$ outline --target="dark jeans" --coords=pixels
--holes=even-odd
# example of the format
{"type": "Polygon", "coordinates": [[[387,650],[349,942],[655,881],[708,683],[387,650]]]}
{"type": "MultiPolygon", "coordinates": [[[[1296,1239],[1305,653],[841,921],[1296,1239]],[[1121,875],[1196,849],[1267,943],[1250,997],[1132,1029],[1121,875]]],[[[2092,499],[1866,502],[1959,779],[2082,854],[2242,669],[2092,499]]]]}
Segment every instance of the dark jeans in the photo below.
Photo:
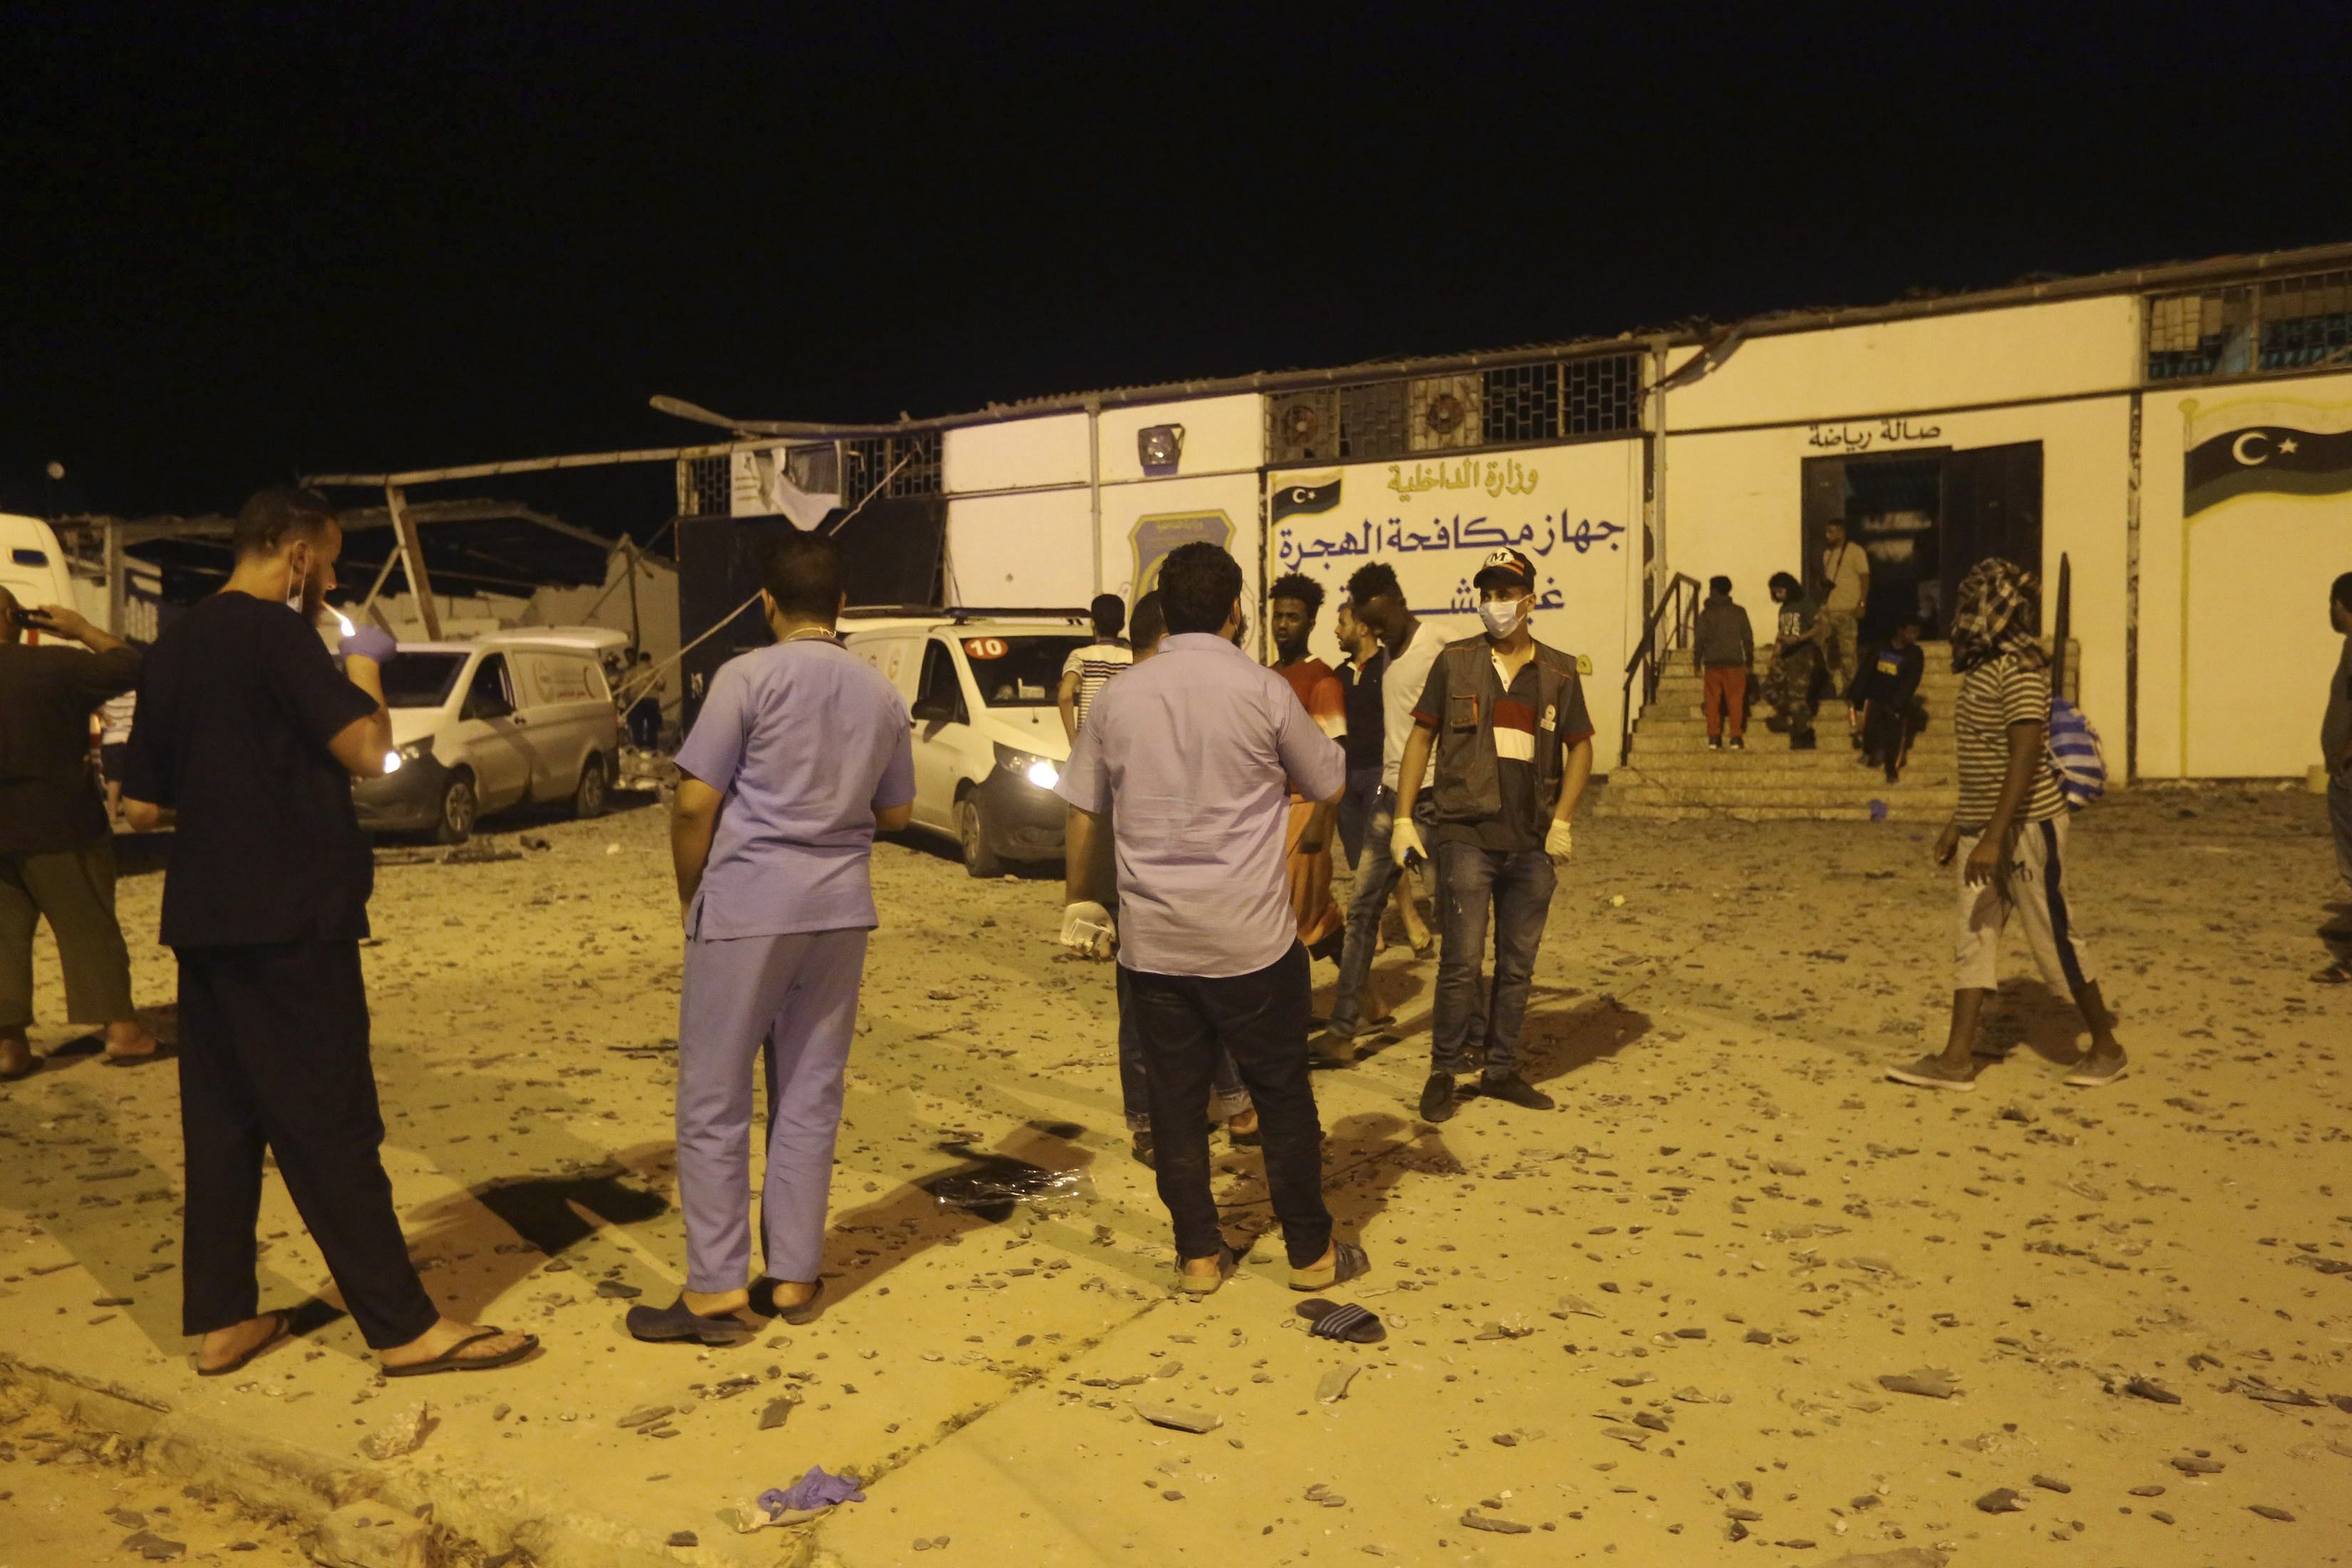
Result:
{"type": "MultiPolygon", "coordinates": [[[[1361,993],[1370,973],[1381,922],[1403,871],[1391,858],[1390,839],[1393,823],[1394,794],[1384,787],[1379,791],[1367,828],[1363,858],[1356,870],[1356,882],[1349,909],[1336,997],[1328,1023],[1329,1033],[1339,1038],[1351,1037],[1359,1026],[1361,993]]],[[[1429,791],[1416,802],[1414,817],[1427,844],[1434,826],[1434,810],[1429,791]]]]}
{"type": "Polygon", "coordinates": [[[626,720],[632,744],[642,750],[652,750],[657,748],[663,720],[663,710],[658,698],[646,697],[634,703],[628,710],[626,720]]]}
{"type": "MultiPolygon", "coordinates": [[[[1139,1035],[1129,970],[1116,965],[1116,993],[1119,1016],[1118,1057],[1124,1112],[1129,1132],[1142,1131],[1151,1126],[1149,1095],[1149,1072],[1139,1035]]],[[[1250,1110],[1252,1101],[1229,1051],[1220,1054],[1211,1090],[1210,1115],[1221,1121],[1250,1110]]]]}
{"type": "Polygon", "coordinates": [[[379,1350],[409,1342],[434,1327],[439,1316],[411,1262],[379,1150],[383,1132],[369,1049],[369,1022],[357,942],[349,941],[179,949],[180,1088],[186,1177],[183,1331],[196,1336],[258,1316],[256,1233],[266,1152],[274,1153],[281,1177],[368,1346],[379,1350]]]}
{"type": "Polygon", "coordinates": [[[1337,809],[1336,826],[1349,870],[1357,868],[1381,790],[1381,768],[1376,765],[1347,773],[1345,789],[1337,809]]]}
{"type": "Polygon", "coordinates": [[[1158,1191],[1171,1217],[1180,1258],[1214,1257],[1224,1241],[1211,1181],[1207,1113],[1210,1088],[1220,1051],[1230,1054],[1256,1104],[1274,1214],[1282,1225],[1287,1256],[1294,1268],[1316,1263],[1328,1247],[1333,1226],[1321,1192],[1321,1129],[1310,1079],[1307,1038],[1311,1019],[1309,957],[1296,942],[1281,959],[1257,973],[1216,978],[1132,973],[1132,1002],[1149,1073],[1158,1191]]]}
{"type": "Polygon", "coordinates": [[[1433,1028],[1433,1072],[1460,1073],[1472,1067],[1471,1046],[1484,1011],[1483,1044],[1485,1076],[1499,1079],[1516,1071],[1517,1047],[1531,987],[1532,966],[1542,938],[1556,882],[1556,869],[1543,850],[1491,851],[1458,842],[1436,846],[1442,942],[1433,1028]],[[1479,982],[1491,909],[1494,917],[1495,966],[1491,994],[1482,1010],[1479,982]]]}

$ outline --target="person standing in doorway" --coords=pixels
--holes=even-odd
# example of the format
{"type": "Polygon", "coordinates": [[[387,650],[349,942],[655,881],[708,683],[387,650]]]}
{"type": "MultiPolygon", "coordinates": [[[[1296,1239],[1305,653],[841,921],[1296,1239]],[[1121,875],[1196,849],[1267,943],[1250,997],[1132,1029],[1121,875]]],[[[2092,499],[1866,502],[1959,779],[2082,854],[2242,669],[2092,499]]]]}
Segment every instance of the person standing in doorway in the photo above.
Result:
{"type": "Polygon", "coordinates": [[[1779,607],[1776,651],[1764,680],[1761,694],[1788,730],[1791,751],[1815,750],[1814,718],[1818,701],[1816,688],[1823,677],[1823,642],[1829,627],[1813,602],[1792,574],[1778,572],[1769,581],[1769,593],[1779,607]]]}
{"type": "Polygon", "coordinates": [[[1128,620],[1125,603],[1115,594],[1102,594],[1092,599],[1089,615],[1095,636],[1092,642],[1074,648],[1066,660],[1057,693],[1057,702],[1066,738],[1074,741],[1096,696],[1115,675],[1134,662],[1134,649],[1119,636],[1128,620]]]}
{"type": "Polygon", "coordinates": [[[256,1235],[267,1154],[276,1165],[358,1329],[389,1377],[506,1366],[532,1352],[536,1339],[440,1315],[411,1263],[379,1149],[384,1131],[373,1070],[360,942],[367,937],[373,853],[356,821],[350,784],[386,773],[393,738],[379,668],[395,649],[391,634],[369,626],[343,638],[339,673],[316,630],[342,539],[335,510],[314,491],[271,488],[248,500],[234,524],[234,570],[223,589],[183,613],[150,650],[124,767],[124,817],[140,832],[170,823],[175,832],[163,893],[162,940],[177,953],[181,1110],[186,1172],[183,1330],[202,1338],[195,1366],[204,1376],[232,1373],[290,1329],[288,1311],[258,1311],[256,1235]]]}
{"type": "MultiPolygon", "coordinates": [[[[1382,913],[1402,883],[1411,897],[1407,868],[1392,859],[1391,852],[1400,770],[1412,726],[1412,709],[1445,644],[1441,633],[1411,614],[1392,566],[1375,561],[1357,569],[1347,584],[1355,617],[1377,637],[1387,662],[1382,679],[1383,739],[1382,787],[1375,802],[1348,913],[1339,983],[1333,1009],[1318,1052],[1328,1065],[1349,1065],[1355,1059],[1353,1039],[1361,1026],[1382,913]]],[[[1433,806],[1424,798],[1418,808],[1433,823],[1433,806]]]]}
{"type": "MultiPolygon", "coordinates": [[[[2352,572],[2336,577],[2330,590],[2329,614],[2332,628],[2345,639],[2330,683],[2321,733],[2322,756],[2326,773],[2328,811],[2341,880],[2352,887],[2352,572]]],[[[2320,936],[2331,945],[2331,961],[2312,977],[2321,984],[2352,984],[2352,915],[2343,915],[2323,927],[2320,936]]]]}
{"type": "Polygon", "coordinates": [[[1195,1296],[1213,1292],[1239,1262],[1223,1233],[1208,1162],[1207,1104],[1219,1051],[1231,1053],[1256,1104],[1272,1209],[1282,1228],[1293,1289],[1319,1289],[1360,1275],[1370,1267],[1361,1248],[1336,1238],[1321,1189],[1321,1130],[1308,1068],[1309,964],[1289,903],[1284,853],[1290,792],[1334,806],[1344,784],[1344,752],[1314,722],[1282,678],[1256,665],[1231,641],[1242,625],[1242,569],[1222,547],[1198,541],[1167,555],[1157,584],[1169,630],[1159,654],[1103,689],[1055,789],[1075,808],[1078,847],[1097,831],[1115,832],[1122,924],[1118,960],[1128,974],[1148,1071],[1158,1190],[1173,1220],[1181,1289],[1195,1296]]]}
{"type": "Polygon", "coordinates": [[[1958,809],[1934,846],[1937,864],[1959,863],[1953,1005],[1944,1051],[1886,1071],[1894,1081],[1934,1089],[1968,1091],[1976,1085],[1972,1049],[1984,1001],[1998,986],[1999,940],[2013,914],[2022,926],[2035,961],[2049,985],[2068,991],[2090,1032],[2091,1048],[2063,1081],[2072,1087],[2102,1088],[2125,1075],[2126,1054],[2116,1037],[2089,953],[2074,930],[2068,877],[2068,810],[2045,742],[2052,698],[2048,660],[2032,632],[2035,583],[2021,566],[1996,557],[1981,561],[1962,582],[1956,596],[1950,633],[1954,668],[1962,677],[1954,711],[1959,779],[1958,809]]]}
{"type": "Polygon", "coordinates": [[[841,547],[831,537],[789,531],[767,549],[760,600],[774,643],[722,665],[680,751],[670,840],[685,931],[676,1116],[679,1194],[687,1229],[688,1277],[679,1299],[667,1308],[632,1307],[628,1329],[639,1340],[730,1343],[745,1332],[745,1310],[799,1324],[817,1315],[830,1184],[868,933],[878,924],[869,870],[874,837],[908,826],[915,793],[908,709],[889,679],[839,644],[835,628],[844,604],[841,547]],[[754,1064],[764,1063],[768,1134],[760,1208],[765,1268],[753,1280],[747,1197],[754,1064]]]}
{"type": "Polygon", "coordinates": [[[26,1034],[33,1018],[33,949],[37,924],[46,916],[58,942],[68,1019],[103,1025],[106,1060],[120,1065],[155,1060],[156,1041],[133,1015],[129,953],[115,911],[111,814],[91,784],[88,758],[89,716],[103,701],[109,706],[138,679],[142,663],[139,651],[62,605],[28,611],[0,587],[0,1079],[22,1079],[37,1067],[26,1034]],[[84,646],[29,646],[22,635],[27,626],[84,646]]]}
{"type": "Polygon", "coordinates": [[[1392,829],[1392,858],[1401,862],[1427,853],[1414,816],[1424,763],[1433,758],[1434,840],[1442,941],[1433,1032],[1432,1068],[1418,1105],[1423,1119],[1441,1122],[1454,1114],[1457,1075],[1483,1063],[1480,1095],[1532,1110],[1552,1110],[1554,1100],[1530,1085],[1518,1069],[1517,1047],[1558,871],[1572,852],[1572,816],[1591,771],[1592,734],[1574,658],[1534,640],[1530,623],[1535,605],[1534,565],[1522,552],[1505,547],[1490,553],[1475,577],[1485,636],[1449,645],[1414,705],[1392,829]],[[1496,969],[1486,1007],[1476,1005],[1490,914],[1494,921],[1496,969]],[[1475,1061],[1471,1032],[1484,1013],[1484,1035],[1475,1061]]]}
{"type": "Polygon", "coordinates": [[[1702,677],[1702,701],[1709,750],[1721,750],[1727,735],[1730,750],[1744,750],[1747,685],[1753,669],[1755,648],[1751,625],[1746,610],[1732,600],[1732,580],[1726,574],[1710,578],[1708,597],[1696,618],[1693,640],[1693,665],[1702,677]]]}
{"type": "MultiPolygon", "coordinates": [[[[1858,635],[1860,620],[1868,602],[1870,574],[1868,552],[1850,541],[1844,519],[1833,518],[1825,522],[1822,565],[1824,592],[1820,616],[1828,629],[1822,652],[1837,692],[1850,691],[1858,668],[1858,635]]],[[[1860,712],[1849,706],[1849,729],[1852,744],[1860,747],[1860,712]]]]}
{"type": "MultiPolygon", "coordinates": [[[[1308,644],[1325,595],[1322,585],[1295,572],[1276,579],[1268,592],[1268,626],[1276,650],[1275,671],[1282,676],[1318,729],[1329,738],[1344,742],[1346,729],[1346,694],[1331,667],[1312,656],[1308,644]]],[[[1311,801],[1294,792],[1286,839],[1286,868],[1299,939],[1312,957],[1338,962],[1341,953],[1343,918],[1331,895],[1332,864],[1329,846],[1338,805],[1311,801]]]]}
{"type": "MultiPolygon", "coordinates": [[[[1111,831],[1090,834],[1092,852],[1086,860],[1066,858],[1066,905],[1061,943],[1077,955],[1097,960],[1111,957],[1116,951],[1118,900],[1111,831]]],[[[1118,1016],[1118,1057],[1124,1113],[1135,1160],[1149,1168],[1156,1158],[1150,1119],[1148,1064],[1142,1048],[1129,969],[1114,964],[1115,992],[1118,1016]]],[[[1259,1146],[1256,1114],[1229,1053],[1221,1053],[1210,1097],[1210,1115],[1225,1124],[1230,1142],[1234,1147],[1259,1146]]],[[[1155,655],[1167,632],[1158,594],[1152,590],[1137,600],[1129,627],[1135,669],[1155,655]]],[[[1073,824],[1079,814],[1076,806],[1068,808],[1073,824]]]]}

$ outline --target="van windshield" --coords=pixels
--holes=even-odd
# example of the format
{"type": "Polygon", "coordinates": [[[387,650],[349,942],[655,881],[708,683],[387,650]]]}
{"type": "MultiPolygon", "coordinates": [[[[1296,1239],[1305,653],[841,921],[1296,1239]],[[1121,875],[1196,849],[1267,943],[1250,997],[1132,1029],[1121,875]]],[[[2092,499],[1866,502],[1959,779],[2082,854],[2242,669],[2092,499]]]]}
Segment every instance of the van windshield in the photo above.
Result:
{"type": "Polygon", "coordinates": [[[961,641],[982,701],[991,708],[1051,707],[1055,704],[1064,665],[1070,652],[1091,642],[1086,635],[1045,635],[1037,636],[966,636],[961,641]]]}
{"type": "Polygon", "coordinates": [[[442,706],[449,697],[467,656],[461,652],[397,652],[381,667],[381,678],[388,709],[431,709],[442,706]]]}

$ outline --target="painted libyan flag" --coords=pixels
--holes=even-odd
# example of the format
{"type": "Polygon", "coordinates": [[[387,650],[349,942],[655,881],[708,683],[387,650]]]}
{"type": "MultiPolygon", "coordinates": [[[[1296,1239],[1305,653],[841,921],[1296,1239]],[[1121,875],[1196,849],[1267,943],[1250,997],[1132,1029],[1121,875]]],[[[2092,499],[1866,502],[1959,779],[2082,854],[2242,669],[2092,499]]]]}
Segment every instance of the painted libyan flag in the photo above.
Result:
{"type": "Polygon", "coordinates": [[[1292,479],[1272,490],[1272,521],[1278,521],[1288,516],[1319,514],[1335,510],[1340,501],[1342,476],[1335,473],[1327,478],[1292,479]]]}
{"type": "Polygon", "coordinates": [[[2184,515],[2190,516],[2237,496],[2256,492],[2310,497],[2352,493],[2352,407],[2273,402],[2248,402],[2189,411],[2184,480],[2184,515]]]}

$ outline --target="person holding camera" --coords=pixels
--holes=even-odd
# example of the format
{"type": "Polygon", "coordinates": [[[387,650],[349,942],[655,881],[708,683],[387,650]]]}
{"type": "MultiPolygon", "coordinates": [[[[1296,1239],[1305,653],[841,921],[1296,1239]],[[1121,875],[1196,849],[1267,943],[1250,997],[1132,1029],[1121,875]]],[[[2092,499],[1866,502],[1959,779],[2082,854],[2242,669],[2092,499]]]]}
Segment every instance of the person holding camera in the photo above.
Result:
{"type": "Polygon", "coordinates": [[[32,1020],[32,949],[39,921],[47,918],[59,949],[69,1019],[103,1024],[106,1059],[118,1065],[152,1060],[157,1052],[154,1038],[133,1016],[128,952],[114,907],[115,865],[109,816],[90,776],[88,722],[93,710],[137,683],[142,663],[140,651],[64,606],[25,607],[0,587],[0,1079],[21,1079],[37,1068],[26,1033],[32,1020]],[[28,627],[84,646],[29,646],[22,636],[28,627]]]}

